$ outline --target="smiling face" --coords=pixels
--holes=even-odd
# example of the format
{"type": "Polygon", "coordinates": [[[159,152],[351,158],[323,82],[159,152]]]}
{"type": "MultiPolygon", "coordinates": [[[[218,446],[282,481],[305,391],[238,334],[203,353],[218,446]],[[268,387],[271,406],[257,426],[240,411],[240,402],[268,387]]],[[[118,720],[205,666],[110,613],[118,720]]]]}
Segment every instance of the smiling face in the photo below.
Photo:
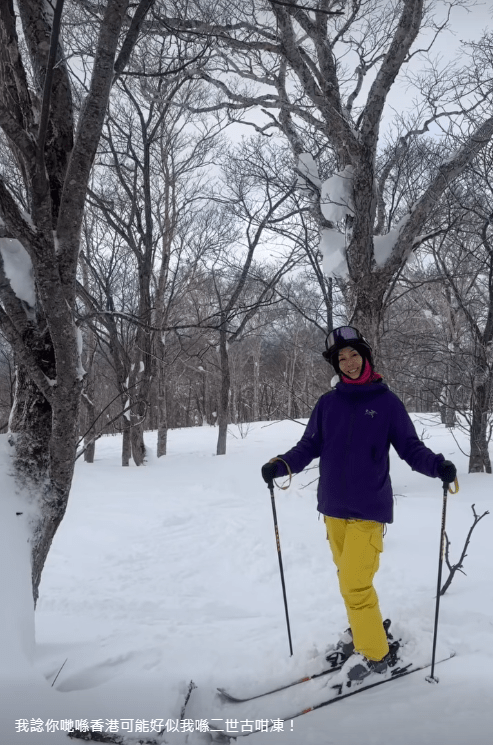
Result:
{"type": "Polygon", "coordinates": [[[354,349],[349,346],[339,350],[338,358],[339,368],[344,375],[352,379],[357,379],[360,375],[362,371],[364,361],[361,355],[354,349]]]}

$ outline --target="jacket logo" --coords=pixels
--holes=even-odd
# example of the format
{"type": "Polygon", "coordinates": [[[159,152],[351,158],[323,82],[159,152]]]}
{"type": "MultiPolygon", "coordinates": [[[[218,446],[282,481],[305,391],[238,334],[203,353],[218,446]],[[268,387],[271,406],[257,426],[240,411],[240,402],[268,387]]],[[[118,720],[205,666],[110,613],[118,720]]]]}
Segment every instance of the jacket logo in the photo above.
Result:
{"type": "Polygon", "coordinates": [[[368,408],[365,412],[365,415],[368,415],[372,417],[373,419],[373,417],[377,412],[373,410],[368,410],[368,408]]]}

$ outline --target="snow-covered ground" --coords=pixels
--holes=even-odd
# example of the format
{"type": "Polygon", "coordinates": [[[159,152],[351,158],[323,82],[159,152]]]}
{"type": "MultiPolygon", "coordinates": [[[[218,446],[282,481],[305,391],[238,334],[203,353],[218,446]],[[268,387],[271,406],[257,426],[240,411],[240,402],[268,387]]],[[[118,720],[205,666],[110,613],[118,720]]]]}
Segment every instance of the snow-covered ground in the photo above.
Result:
{"type": "MultiPolygon", "coordinates": [[[[0,745],[56,745],[69,742],[66,732],[71,720],[104,721],[103,731],[116,731],[130,742],[154,738],[159,742],[207,744],[211,736],[200,731],[200,720],[215,720],[216,729],[246,731],[247,727],[286,716],[327,698],[326,677],[238,707],[221,703],[214,693],[219,685],[246,695],[322,669],[324,649],[347,625],[323,524],[316,510],[316,469],[295,477],[289,491],[275,491],[294,650],[293,658],[289,652],[269,493],[259,474],[265,460],[290,448],[304,431],[297,422],[253,423],[244,437],[231,425],[227,456],[214,456],[217,429],[206,427],[170,431],[168,455],[140,469],[120,467],[120,437],[100,439],[94,465],[78,462],[68,510],[49,555],[36,614],[36,645],[30,666],[28,599],[18,590],[28,569],[22,519],[9,477],[5,475],[0,528],[1,548],[0,725],[0,745]],[[158,739],[156,729],[179,719],[190,680],[196,684],[178,728],[158,739]],[[46,732],[48,719],[58,731],[46,732]]],[[[458,573],[441,602],[437,658],[455,649],[456,657],[436,667],[439,685],[426,683],[427,670],[284,723],[283,729],[250,735],[250,745],[384,745],[460,745],[490,742],[493,725],[493,516],[487,516],[476,526],[464,565],[467,576],[458,573]]],[[[393,634],[405,640],[414,660],[425,663],[431,655],[442,499],[441,483],[414,472],[391,451],[391,472],[395,495],[394,523],[389,526],[376,584],[384,617],[391,617],[393,634]]],[[[419,434],[426,430],[426,445],[457,463],[461,491],[448,499],[447,529],[451,542],[451,561],[457,561],[472,521],[472,502],[479,514],[493,507],[493,477],[483,474],[467,475],[467,438],[455,432],[459,445],[433,414],[414,417],[419,434]]],[[[0,468],[6,472],[9,446],[2,435],[0,468]]],[[[155,447],[155,433],[146,435],[150,450],[155,447]]]]}

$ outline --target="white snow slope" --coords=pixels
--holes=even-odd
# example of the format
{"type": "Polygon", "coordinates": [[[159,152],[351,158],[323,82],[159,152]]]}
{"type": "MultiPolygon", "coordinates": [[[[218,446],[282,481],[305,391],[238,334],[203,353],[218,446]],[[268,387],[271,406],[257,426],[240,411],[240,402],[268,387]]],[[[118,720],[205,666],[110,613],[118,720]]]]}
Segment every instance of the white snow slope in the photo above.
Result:
{"type": "MultiPolygon", "coordinates": [[[[439,684],[427,683],[425,670],[284,723],[282,731],[272,731],[272,720],[291,715],[328,697],[325,677],[239,707],[220,703],[214,691],[222,685],[241,697],[322,669],[324,649],[348,626],[324,529],[316,509],[316,469],[295,477],[289,491],[275,491],[294,650],[293,658],[289,652],[269,491],[259,476],[262,463],[294,445],[304,430],[297,422],[253,423],[245,438],[231,425],[227,456],[214,456],[217,429],[206,427],[170,431],[168,455],[139,469],[120,467],[120,437],[106,437],[98,442],[95,464],[78,463],[67,514],[55,538],[43,576],[36,617],[36,648],[29,663],[29,621],[25,593],[26,544],[19,536],[24,516],[15,516],[16,500],[11,481],[5,476],[0,531],[2,558],[0,657],[0,745],[56,745],[70,742],[66,730],[86,719],[89,727],[100,718],[103,732],[116,732],[129,743],[152,738],[161,743],[209,743],[211,735],[200,731],[204,718],[231,734],[269,725],[269,730],[249,735],[248,745],[384,745],[473,745],[491,742],[493,726],[493,516],[487,516],[476,526],[464,565],[467,576],[457,573],[448,592],[441,598],[437,658],[455,649],[456,657],[435,667],[439,684]],[[196,685],[182,720],[179,714],[191,679],[196,685]]],[[[392,618],[392,631],[408,643],[408,655],[422,664],[431,658],[442,502],[441,483],[414,472],[391,450],[391,472],[395,496],[394,524],[389,525],[376,584],[384,617],[392,618]]],[[[433,414],[414,417],[419,434],[426,430],[426,445],[458,464],[460,493],[448,497],[447,527],[452,562],[457,561],[472,521],[471,503],[479,514],[493,508],[492,475],[467,473],[467,438],[454,431],[458,444],[433,414]]],[[[2,473],[8,470],[6,437],[1,443],[2,473]]],[[[155,447],[155,433],[146,435],[150,449],[155,447]]]]}

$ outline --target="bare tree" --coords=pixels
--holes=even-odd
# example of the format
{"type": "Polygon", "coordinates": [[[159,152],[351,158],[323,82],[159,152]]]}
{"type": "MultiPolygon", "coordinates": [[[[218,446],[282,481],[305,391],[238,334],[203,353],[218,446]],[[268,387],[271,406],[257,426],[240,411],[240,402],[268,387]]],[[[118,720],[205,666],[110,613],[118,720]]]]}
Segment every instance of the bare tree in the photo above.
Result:
{"type": "Polygon", "coordinates": [[[41,573],[54,535],[63,517],[70,490],[75,458],[80,396],[84,373],[80,363],[80,336],[74,320],[77,263],[87,187],[114,78],[124,71],[152,0],[141,0],[131,8],[127,0],[109,0],[101,6],[101,22],[92,21],[96,44],[90,59],[91,72],[77,123],[73,102],[73,83],[62,46],[65,12],[63,0],[55,4],[33,0],[6,0],[0,3],[0,127],[17,163],[19,189],[4,176],[0,177],[0,225],[2,232],[2,270],[11,282],[1,282],[0,325],[14,352],[16,364],[16,388],[11,420],[17,477],[36,504],[31,523],[32,584],[36,602],[41,573]],[[9,276],[8,253],[15,251],[25,265],[20,289],[9,276]]]}
{"type": "Polygon", "coordinates": [[[384,146],[380,127],[387,99],[399,75],[401,80],[409,62],[419,54],[426,55],[431,47],[419,48],[420,32],[429,31],[433,40],[446,30],[450,12],[460,2],[448,2],[442,19],[435,19],[437,9],[421,0],[404,0],[382,6],[377,0],[359,0],[351,3],[317,0],[308,4],[270,0],[215,3],[213,20],[208,2],[189,3],[186,17],[157,16],[153,27],[179,28],[184,33],[202,34],[216,40],[216,56],[197,73],[223,96],[215,106],[234,111],[256,108],[264,117],[248,122],[263,134],[280,133],[289,142],[305,187],[312,190],[310,201],[320,227],[328,274],[348,275],[347,299],[349,320],[362,328],[373,344],[379,361],[380,330],[390,287],[419,241],[442,195],[493,136],[490,84],[491,57],[489,36],[471,50],[471,61],[463,68],[453,67],[440,70],[432,62],[413,79],[418,93],[414,113],[406,119],[400,116],[393,140],[384,146]],[[434,124],[448,130],[455,139],[454,151],[446,150],[414,201],[404,204],[398,219],[392,219],[392,205],[385,202],[386,183],[397,159],[434,124]]]}
{"type": "MultiPolygon", "coordinates": [[[[492,472],[488,448],[492,428],[491,417],[491,405],[493,398],[493,237],[491,199],[493,195],[493,185],[490,178],[493,150],[489,145],[465,173],[451,195],[456,212],[461,216],[433,252],[436,263],[449,285],[451,296],[451,305],[455,305],[463,316],[467,330],[468,355],[464,376],[469,380],[470,406],[463,412],[470,434],[469,472],[492,472]]],[[[467,342],[463,340],[461,347],[467,342]]]]}
{"type": "Polygon", "coordinates": [[[293,189],[280,188],[279,184],[268,178],[259,183],[256,172],[259,163],[266,166],[259,141],[252,143],[247,143],[230,153],[224,165],[225,179],[229,193],[220,199],[227,201],[226,219],[229,212],[243,227],[243,235],[238,241],[238,249],[232,245],[230,252],[219,257],[211,268],[214,290],[217,301],[219,322],[217,326],[219,341],[219,358],[221,374],[221,390],[219,398],[218,421],[219,428],[217,450],[218,455],[225,454],[230,390],[230,366],[228,348],[230,344],[239,340],[246,331],[251,331],[251,322],[261,308],[275,301],[275,288],[280,279],[299,262],[299,254],[296,245],[291,244],[268,273],[254,265],[254,255],[263,243],[264,250],[269,241],[274,244],[280,224],[289,222],[293,213],[290,199],[293,189]],[[239,247],[243,250],[243,255],[236,259],[239,247]],[[252,149],[258,158],[252,160],[252,149]],[[255,276],[261,277],[261,282],[255,282],[255,276]]]}

